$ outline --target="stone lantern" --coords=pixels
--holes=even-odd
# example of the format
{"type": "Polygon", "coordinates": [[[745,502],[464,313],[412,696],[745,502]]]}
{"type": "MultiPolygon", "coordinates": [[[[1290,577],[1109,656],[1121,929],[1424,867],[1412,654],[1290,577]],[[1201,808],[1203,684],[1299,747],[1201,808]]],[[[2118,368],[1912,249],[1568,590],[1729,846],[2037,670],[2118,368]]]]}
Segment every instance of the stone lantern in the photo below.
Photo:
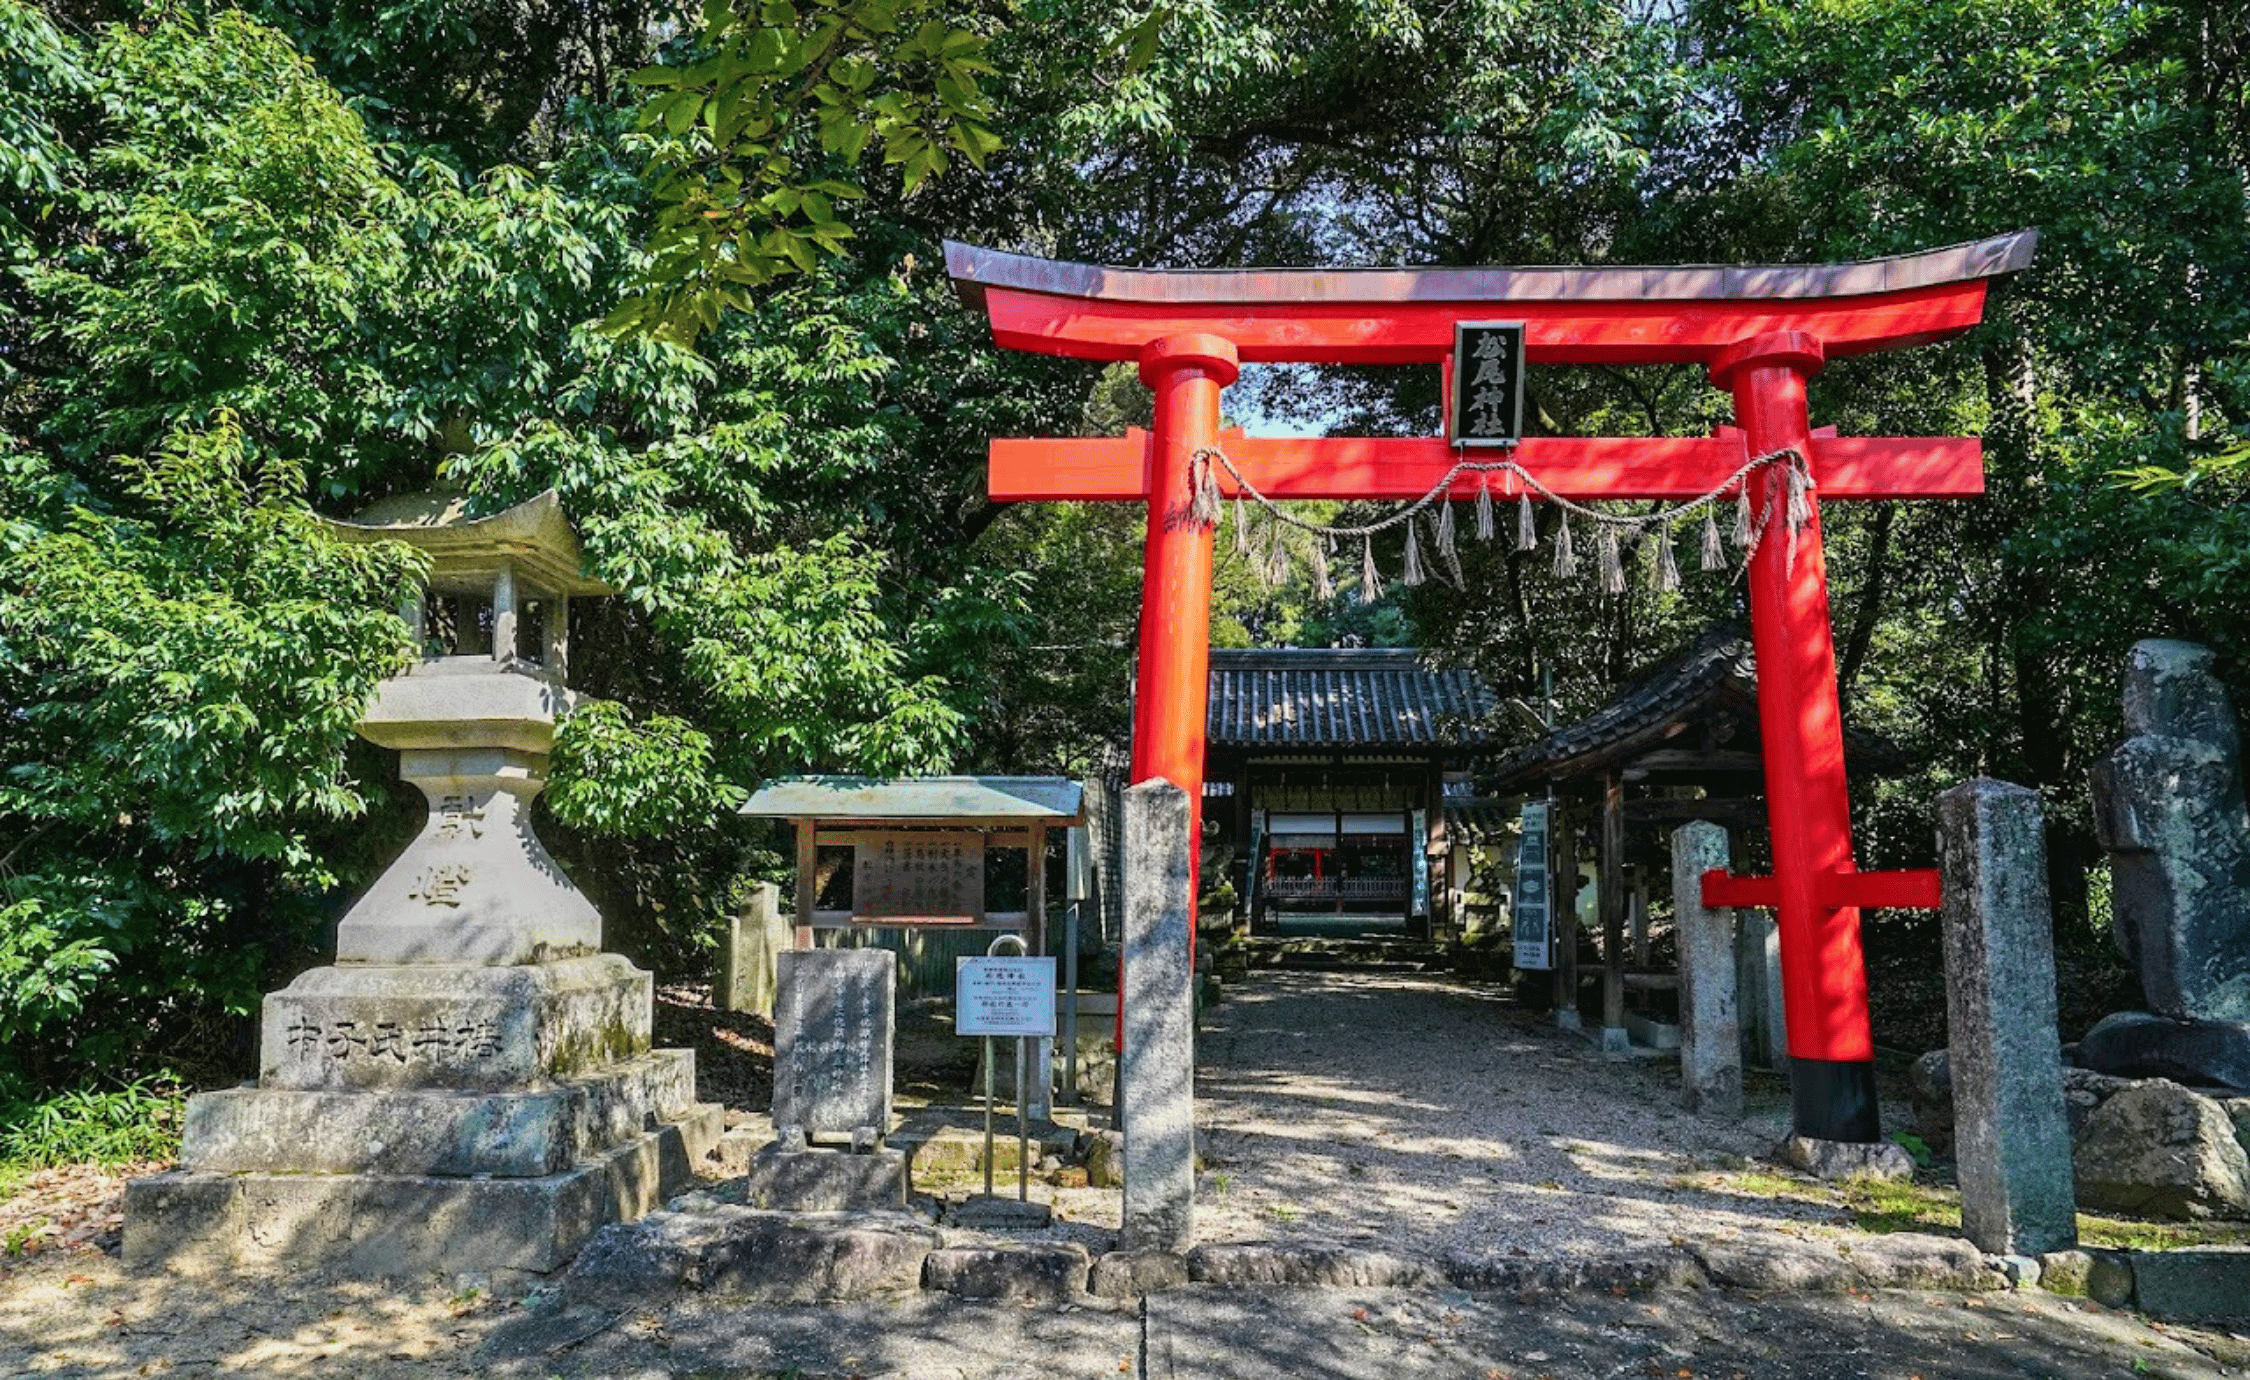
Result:
{"type": "Polygon", "coordinates": [[[426,796],[430,816],[416,838],[339,925],[337,962],[523,964],[599,952],[600,916],[539,843],[529,823],[531,802],[543,787],[555,723],[575,701],[566,684],[569,600],[613,591],[582,574],[580,546],[551,491],[501,513],[480,519],[464,518],[459,496],[423,493],[386,501],[332,530],[350,540],[401,540],[427,554],[431,567],[427,589],[403,611],[423,651],[419,662],[384,684],[357,727],[362,736],[400,752],[400,774],[426,796]]]}
{"type": "Polygon", "coordinates": [[[177,1171],[133,1181],[126,1195],[124,1256],[137,1269],[292,1265],[378,1278],[466,1271],[554,1271],[604,1222],[634,1218],[680,1190],[721,1133],[721,1108],[696,1102],[693,1051],[652,1049],[653,980],[623,956],[601,953],[601,916],[532,834],[529,807],[543,785],[557,718],[567,714],[568,600],[609,591],[581,573],[581,551],[552,491],[497,515],[467,518],[458,496],[418,495],[389,501],[331,529],[348,541],[404,540],[430,556],[428,588],[403,611],[424,650],[408,671],[383,683],[357,726],[362,736],[399,752],[401,776],[425,795],[428,815],[415,838],[339,922],[335,964],[309,970],[264,999],[257,1084],[189,1099],[177,1171]]]}

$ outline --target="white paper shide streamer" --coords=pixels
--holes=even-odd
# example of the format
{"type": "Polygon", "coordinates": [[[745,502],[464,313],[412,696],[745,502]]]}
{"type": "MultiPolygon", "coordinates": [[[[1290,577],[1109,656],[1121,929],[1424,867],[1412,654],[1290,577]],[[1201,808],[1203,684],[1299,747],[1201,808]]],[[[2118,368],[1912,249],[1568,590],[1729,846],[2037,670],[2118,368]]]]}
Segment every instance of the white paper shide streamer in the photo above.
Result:
{"type": "Polygon", "coordinates": [[[1518,500],[1514,552],[1531,554],[1540,544],[1533,495],[1560,509],[1552,537],[1552,572],[1568,578],[1579,573],[1574,520],[1593,525],[1597,576],[1604,592],[1619,596],[1626,590],[1625,553],[1649,548],[1649,587],[1668,593],[1682,586],[1673,528],[1684,521],[1699,521],[1699,567],[1705,572],[1727,570],[1729,562],[1718,513],[1720,503],[1733,502],[1732,543],[1744,568],[1778,522],[1786,538],[1792,568],[1801,536],[1814,520],[1815,483],[1802,453],[1790,447],[1750,459],[1707,492],[1674,506],[1633,513],[1564,498],[1516,460],[1458,462],[1421,497],[1376,521],[1355,525],[1318,525],[1295,516],[1255,488],[1220,447],[1205,447],[1192,456],[1186,521],[1215,528],[1227,508],[1218,477],[1222,469],[1234,480],[1233,542],[1236,553],[1269,585],[1281,585],[1300,561],[1310,573],[1316,598],[1326,601],[1335,595],[1330,559],[1336,540],[1357,538],[1361,547],[1359,601],[1372,604],[1383,594],[1373,538],[1398,527],[1403,529],[1401,584],[1411,588],[1425,583],[1430,573],[1419,524],[1426,520],[1439,573],[1456,588],[1466,587],[1451,496],[1458,480],[1476,475],[1472,530],[1479,541],[1492,541],[1498,533],[1492,477],[1506,475],[1518,500]]]}

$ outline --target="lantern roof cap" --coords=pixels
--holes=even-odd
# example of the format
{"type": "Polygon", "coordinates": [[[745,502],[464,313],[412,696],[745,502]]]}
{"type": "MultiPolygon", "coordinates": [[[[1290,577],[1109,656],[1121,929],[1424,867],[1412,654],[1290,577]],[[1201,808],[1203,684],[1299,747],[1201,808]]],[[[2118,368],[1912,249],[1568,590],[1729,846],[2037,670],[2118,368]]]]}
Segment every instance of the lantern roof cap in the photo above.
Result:
{"type": "Polygon", "coordinates": [[[530,584],[563,595],[604,595],[616,591],[584,573],[584,552],[553,488],[495,514],[469,516],[469,495],[456,489],[436,488],[382,498],[350,519],[321,519],[334,535],[349,541],[401,540],[431,557],[434,583],[449,583],[453,577],[496,570],[503,561],[513,566],[530,584]]]}

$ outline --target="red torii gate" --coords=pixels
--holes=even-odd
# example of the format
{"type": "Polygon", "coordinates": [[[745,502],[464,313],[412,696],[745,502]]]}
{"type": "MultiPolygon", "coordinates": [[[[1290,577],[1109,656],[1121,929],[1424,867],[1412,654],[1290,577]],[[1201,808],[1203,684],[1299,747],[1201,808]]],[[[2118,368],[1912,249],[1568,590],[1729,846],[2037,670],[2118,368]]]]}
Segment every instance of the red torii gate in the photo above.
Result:
{"type": "MultiPolygon", "coordinates": [[[[2027,231],[1913,255],[1816,266],[1137,271],[1040,259],[947,242],[947,269],[964,301],[986,313],[1001,347],[1094,360],[1135,362],[1156,397],[1153,430],[1120,437],[992,441],[988,488],[994,500],[1146,500],[1148,513],[1131,778],[1163,777],[1186,790],[1198,838],[1203,790],[1213,527],[1189,520],[1192,458],[1219,443],[1220,394],[1243,362],[1450,365],[1457,322],[1501,317],[1524,322],[1528,365],[1698,363],[1734,398],[1737,424],[1707,438],[1525,438],[1509,456],[1570,500],[1688,499],[1710,492],[1754,457],[1792,448],[1805,457],[1818,498],[1969,498],[1983,491],[1980,441],[1963,438],[1841,438],[1809,425],[1805,383],[1829,359],[1936,342],[1981,322],[1989,280],[2029,266],[2037,232],[2027,231]]],[[[1748,569],[1774,875],[1704,877],[1705,903],[1777,911],[1797,1132],[1814,1138],[1862,1142],[1879,1140],[1859,909],[1939,906],[1936,871],[1859,872],[1854,864],[1818,503],[1796,541],[1760,541],[1748,569]]],[[[1252,487],[1277,499],[1419,499],[1463,458],[1450,439],[1270,439],[1227,435],[1223,448],[1252,487]]],[[[1781,505],[1787,473],[1774,465],[1757,470],[1753,503],[1781,505]]],[[[1462,476],[1449,496],[1473,500],[1480,477],[1462,476]]]]}

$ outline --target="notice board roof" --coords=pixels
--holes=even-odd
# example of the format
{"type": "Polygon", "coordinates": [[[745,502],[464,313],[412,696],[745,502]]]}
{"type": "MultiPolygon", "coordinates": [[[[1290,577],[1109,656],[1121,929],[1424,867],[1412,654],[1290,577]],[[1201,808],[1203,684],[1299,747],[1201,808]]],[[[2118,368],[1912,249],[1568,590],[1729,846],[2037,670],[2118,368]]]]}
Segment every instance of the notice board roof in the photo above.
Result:
{"type": "Polygon", "coordinates": [[[745,816],[889,823],[1077,824],[1082,821],[1083,787],[1076,781],[1059,777],[970,776],[899,778],[813,776],[774,781],[759,789],[739,810],[745,816]]]}

